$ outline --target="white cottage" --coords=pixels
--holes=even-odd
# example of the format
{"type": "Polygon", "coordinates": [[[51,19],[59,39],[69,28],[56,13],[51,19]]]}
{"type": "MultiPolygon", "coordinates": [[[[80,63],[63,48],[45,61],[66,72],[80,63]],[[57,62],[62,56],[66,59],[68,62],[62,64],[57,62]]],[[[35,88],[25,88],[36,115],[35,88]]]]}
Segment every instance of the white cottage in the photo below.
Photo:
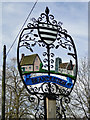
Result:
{"type": "Polygon", "coordinates": [[[60,63],[59,65],[58,72],[65,74],[69,74],[70,75],[75,76],[75,70],[76,68],[74,64],[73,65],[71,59],[70,62],[64,63],[60,63]]]}

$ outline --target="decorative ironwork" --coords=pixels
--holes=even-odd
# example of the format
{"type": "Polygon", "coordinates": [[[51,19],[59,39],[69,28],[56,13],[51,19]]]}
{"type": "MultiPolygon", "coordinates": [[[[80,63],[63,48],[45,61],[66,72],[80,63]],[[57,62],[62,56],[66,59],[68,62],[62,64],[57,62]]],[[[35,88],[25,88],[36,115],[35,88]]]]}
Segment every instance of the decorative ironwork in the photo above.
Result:
{"type": "MultiPolygon", "coordinates": [[[[31,103],[34,104],[35,108],[34,110],[35,118],[38,119],[36,118],[43,119],[45,118],[45,110],[44,112],[45,107],[45,103],[43,102],[45,102],[45,98],[47,98],[43,95],[32,95],[34,96],[29,96],[28,98],[31,103]]],[[[60,120],[64,119],[65,120],[66,118],[65,111],[66,111],[65,107],[69,102],[70,104],[70,98],[69,97],[55,96],[56,98],[56,115],[57,119],[61,119],[60,120]],[[64,106],[63,104],[64,101],[64,106]]]]}
{"type": "Polygon", "coordinates": [[[60,118],[58,119],[62,120],[62,118],[65,120],[66,119],[65,110],[66,112],[65,105],[66,104],[70,103],[70,98],[68,97],[61,97],[61,99],[59,95],[56,99],[57,103],[56,108],[57,108],[56,113],[57,118],[60,118]],[[64,105],[63,103],[64,101],[64,105]]]}
{"type": "MultiPolygon", "coordinates": [[[[40,109],[42,111],[45,106],[39,106],[41,105],[40,102],[44,101],[46,97],[50,95],[51,97],[55,96],[56,98],[57,104],[60,104],[62,109],[60,114],[60,107],[57,106],[57,112],[56,110],[57,118],[66,118],[64,111],[65,111],[64,106],[63,108],[62,100],[65,99],[65,103],[67,99],[68,101],[69,99],[68,97],[72,91],[76,81],[77,75],[77,66],[78,68],[77,61],[77,55],[76,50],[72,37],[68,34],[67,30],[62,28],[62,22],[58,22],[55,20],[53,15],[49,14],[49,10],[47,6],[44,14],[43,12],[38,19],[32,18],[32,23],[28,23],[27,27],[23,29],[23,30],[20,35],[19,40],[17,51],[17,55],[18,67],[21,78],[27,90],[33,97],[29,98],[30,102],[34,102],[36,98],[38,100],[38,104],[36,108],[35,118],[45,118],[45,111],[41,112],[40,113],[40,109]],[[23,47],[27,48],[31,52],[33,52],[35,47],[36,46],[37,46],[45,48],[48,51],[44,51],[43,54],[44,58],[43,63],[44,64],[43,67],[48,69],[46,69],[42,71],[34,72],[35,71],[29,73],[28,77],[30,77],[29,75],[33,73],[33,74],[40,73],[47,73],[48,76],[55,75],[53,74],[58,75],[64,76],[67,78],[71,79],[71,81],[66,81],[68,82],[67,84],[69,87],[65,87],[65,81],[62,80],[59,86],[56,82],[49,82],[47,81],[38,86],[27,85],[25,81],[24,76],[27,76],[27,74],[23,74],[23,71],[22,73],[19,57],[20,49],[23,47]],[[52,58],[56,55],[52,52],[50,53],[51,50],[60,48],[60,47],[67,50],[68,51],[67,55],[72,57],[75,61],[76,67],[76,72],[74,77],[69,76],[64,74],[58,73],[51,71],[50,70],[54,67],[53,62],[54,64],[54,59],[52,58]],[[70,88],[71,83],[72,85],[70,88]]],[[[39,77],[38,81],[40,79],[39,77]]],[[[34,79],[33,83],[35,81],[34,79]]]]}
{"type": "Polygon", "coordinates": [[[45,99],[43,95],[32,95],[34,96],[29,96],[28,99],[31,103],[35,105],[34,113],[35,115],[36,120],[37,118],[42,119],[44,119],[45,114],[44,109],[44,99],[45,99]]]}

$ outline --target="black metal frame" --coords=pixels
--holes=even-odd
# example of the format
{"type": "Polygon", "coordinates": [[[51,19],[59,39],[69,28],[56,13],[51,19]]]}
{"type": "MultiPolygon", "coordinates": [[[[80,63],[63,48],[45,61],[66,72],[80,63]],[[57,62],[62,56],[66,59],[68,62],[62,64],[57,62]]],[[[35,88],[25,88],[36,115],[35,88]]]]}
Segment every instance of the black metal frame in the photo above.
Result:
{"type": "MultiPolygon", "coordinates": [[[[65,103],[69,103],[70,101],[69,97],[68,97],[72,91],[75,83],[76,82],[78,66],[77,61],[77,55],[75,45],[72,38],[67,32],[67,30],[61,28],[62,24],[60,21],[59,23],[55,20],[53,15],[49,14],[49,10],[47,6],[44,14],[43,12],[40,17],[39,17],[37,21],[35,18],[32,18],[32,22],[34,23],[28,23],[27,27],[23,29],[20,35],[18,44],[17,53],[17,57],[18,69],[22,80],[27,90],[31,95],[36,96],[36,97],[38,100],[38,104],[36,108],[35,118],[45,118],[46,120],[46,110],[44,110],[44,113],[39,114],[40,105],[40,101],[44,101],[45,102],[46,97],[50,97],[52,99],[56,99],[61,106],[62,108],[62,113],[59,112],[60,107],[57,106],[57,112],[56,110],[57,116],[57,118],[66,118],[65,113],[65,108],[63,106],[62,101],[64,98],[65,102],[65,103]],[[73,52],[70,52],[67,54],[71,56],[75,59],[76,69],[76,74],[74,79],[73,80],[73,86],[72,88],[68,90],[69,89],[63,89],[59,88],[59,86],[53,83],[44,83],[38,88],[39,87],[32,88],[30,85],[30,88],[28,88],[24,81],[23,77],[19,60],[19,49],[24,46],[32,52],[33,52],[33,48],[36,44],[40,46],[46,47],[47,50],[48,51],[43,53],[43,56],[47,56],[47,60],[45,57],[44,61],[45,63],[47,62],[49,63],[44,66],[47,67],[48,67],[48,75],[50,75],[50,67],[54,67],[51,65],[50,66],[50,61],[52,61],[52,63],[54,62],[53,59],[50,60],[50,54],[52,58],[54,55],[53,53],[50,53],[50,50],[54,48],[57,49],[60,47],[64,48],[65,49],[69,49],[67,50],[71,51],[72,48],[73,50],[73,52]],[[56,39],[57,41],[57,45],[54,45],[55,40],[50,44],[48,44],[44,41],[43,41],[39,33],[39,27],[39,23],[44,23],[48,25],[53,25],[57,27],[57,35],[56,39]],[[38,30],[38,34],[32,32],[35,30],[38,30]],[[23,33],[28,30],[29,30],[29,33],[23,33]],[[38,36],[39,38],[40,36],[41,40],[37,40],[38,36]],[[35,36],[33,37],[35,38],[31,38],[31,35],[35,36]],[[30,42],[32,43],[27,43],[30,42]],[[41,90],[42,92],[39,91],[41,90]],[[38,35],[39,34],[39,37],[38,35]],[[63,39],[65,40],[62,40],[63,39]]],[[[31,101],[29,102],[34,102],[36,98],[32,97],[28,99],[31,101]]],[[[45,105],[44,103],[43,110],[45,107],[45,105]]]]}

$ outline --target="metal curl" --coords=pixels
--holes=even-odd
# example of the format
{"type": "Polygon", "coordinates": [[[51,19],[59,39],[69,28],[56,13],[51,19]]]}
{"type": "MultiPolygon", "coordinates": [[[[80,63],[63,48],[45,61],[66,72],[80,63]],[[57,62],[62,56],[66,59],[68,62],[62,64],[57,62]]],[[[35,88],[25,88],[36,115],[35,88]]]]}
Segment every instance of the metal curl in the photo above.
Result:
{"type": "Polygon", "coordinates": [[[43,42],[42,47],[45,47],[45,44],[43,42]]]}
{"type": "Polygon", "coordinates": [[[51,65],[51,69],[52,68],[55,66],[51,65]]]}
{"type": "Polygon", "coordinates": [[[56,93],[56,89],[57,89],[55,84],[51,84],[51,91],[52,93],[56,93]]]}
{"type": "Polygon", "coordinates": [[[51,57],[54,57],[55,56],[54,53],[51,53],[51,57]]]}
{"type": "Polygon", "coordinates": [[[42,21],[42,17],[39,17],[38,20],[40,23],[42,21]]]}
{"type": "Polygon", "coordinates": [[[50,49],[55,47],[54,43],[53,45],[52,43],[50,46],[50,49]]]}
{"type": "Polygon", "coordinates": [[[35,18],[31,18],[31,20],[33,23],[37,23],[37,20],[35,18]]]}
{"type": "Polygon", "coordinates": [[[34,87],[34,92],[39,92],[39,88],[38,87],[34,87]]]}
{"type": "Polygon", "coordinates": [[[44,96],[40,94],[41,95],[37,95],[40,100],[44,100],[44,96]]]}
{"type": "Polygon", "coordinates": [[[70,97],[65,97],[64,99],[65,103],[68,103],[66,104],[70,103],[70,97]]]}
{"type": "Polygon", "coordinates": [[[49,92],[49,88],[48,83],[44,83],[41,85],[41,89],[44,93],[48,93],[49,92]]]}
{"type": "Polygon", "coordinates": [[[43,61],[45,63],[49,61],[45,58],[43,61]]]}
{"type": "Polygon", "coordinates": [[[51,22],[55,25],[57,25],[57,21],[55,20],[54,20],[51,22]]]}
{"type": "MultiPolygon", "coordinates": [[[[36,120],[39,119],[44,119],[45,116],[44,113],[39,113],[39,109],[37,109],[37,113],[36,111],[35,116],[36,120]]],[[[43,107],[43,109],[44,109],[44,108],[43,107]]]]}
{"type": "Polygon", "coordinates": [[[51,63],[54,63],[54,61],[55,60],[51,59],[51,63]]]}
{"type": "Polygon", "coordinates": [[[28,23],[27,27],[29,28],[34,27],[34,24],[28,23]]]}
{"type": "Polygon", "coordinates": [[[67,33],[67,30],[66,29],[62,29],[62,32],[67,33]]]}
{"type": "Polygon", "coordinates": [[[62,27],[60,26],[58,26],[58,30],[61,31],[62,31],[62,27]]]}
{"type": "MultiPolygon", "coordinates": [[[[44,13],[42,13],[38,19],[38,23],[39,22],[43,21],[44,18],[46,18],[46,14],[44,13]]],[[[45,21],[44,20],[44,22],[45,22],[45,21]]]]}
{"type": "Polygon", "coordinates": [[[45,12],[44,14],[43,12],[41,15],[42,18],[45,18],[46,16],[45,12]]]}
{"type": "Polygon", "coordinates": [[[46,63],[44,66],[45,68],[49,66],[47,65],[46,63]]]}
{"type": "Polygon", "coordinates": [[[54,18],[54,16],[50,14],[49,17],[52,21],[54,18]]]}
{"type": "Polygon", "coordinates": [[[43,56],[46,56],[48,54],[45,52],[44,51],[43,56]]]}
{"type": "Polygon", "coordinates": [[[40,119],[44,119],[44,115],[45,116],[42,112],[39,116],[40,119]]]}
{"type": "Polygon", "coordinates": [[[60,27],[64,24],[62,22],[58,22],[58,26],[60,27]]]}
{"type": "Polygon", "coordinates": [[[28,96],[28,100],[31,102],[34,102],[35,101],[35,97],[28,96]]]}

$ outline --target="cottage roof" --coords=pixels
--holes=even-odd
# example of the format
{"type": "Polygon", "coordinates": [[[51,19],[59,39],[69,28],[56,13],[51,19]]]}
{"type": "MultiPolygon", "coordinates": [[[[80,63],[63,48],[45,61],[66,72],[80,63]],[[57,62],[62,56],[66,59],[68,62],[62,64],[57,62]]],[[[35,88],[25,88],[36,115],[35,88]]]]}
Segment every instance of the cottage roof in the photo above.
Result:
{"type": "Polygon", "coordinates": [[[60,68],[69,70],[73,70],[73,67],[76,65],[72,65],[69,63],[60,63],[60,68]]]}
{"type": "Polygon", "coordinates": [[[66,69],[66,68],[68,64],[69,63],[60,63],[60,68],[66,69]]]}
{"type": "Polygon", "coordinates": [[[21,60],[20,64],[21,66],[26,65],[30,65],[34,64],[34,61],[37,55],[39,58],[38,54],[31,54],[33,55],[23,56],[23,58],[21,60]]]}

